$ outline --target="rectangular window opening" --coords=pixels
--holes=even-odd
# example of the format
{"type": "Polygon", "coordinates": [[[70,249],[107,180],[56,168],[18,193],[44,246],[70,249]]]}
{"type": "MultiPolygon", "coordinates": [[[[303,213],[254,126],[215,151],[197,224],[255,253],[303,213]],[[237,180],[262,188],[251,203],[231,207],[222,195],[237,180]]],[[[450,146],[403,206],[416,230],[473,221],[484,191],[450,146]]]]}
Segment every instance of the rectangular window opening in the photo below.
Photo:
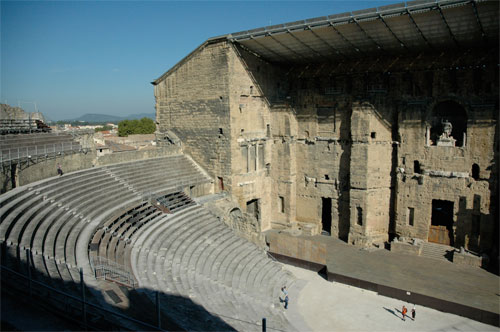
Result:
{"type": "Polygon", "coordinates": [[[408,207],[407,214],[408,225],[413,226],[414,226],[414,208],[412,207],[408,207]]]}
{"type": "Polygon", "coordinates": [[[361,226],[363,225],[363,213],[362,208],[358,206],[356,209],[357,209],[357,224],[361,226]]]}

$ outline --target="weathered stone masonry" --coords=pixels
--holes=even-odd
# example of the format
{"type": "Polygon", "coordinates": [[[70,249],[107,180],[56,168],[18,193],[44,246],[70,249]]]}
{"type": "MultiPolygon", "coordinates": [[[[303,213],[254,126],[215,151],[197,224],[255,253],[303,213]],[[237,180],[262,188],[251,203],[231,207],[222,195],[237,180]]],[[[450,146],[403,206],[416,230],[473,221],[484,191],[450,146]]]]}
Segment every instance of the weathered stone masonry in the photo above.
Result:
{"type": "Polygon", "coordinates": [[[157,103],[158,137],[162,138],[171,131],[180,138],[185,150],[213,176],[219,189],[229,191],[242,210],[254,215],[259,220],[261,229],[300,229],[307,234],[326,232],[354,244],[365,245],[384,242],[395,236],[413,237],[484,252],[498,245],[497,193],[498,189],[498,49],[495,44],[479,43],[474,47],[435,47],[423,51],[416,49],[396,54],[363,55],[326,58],[316,57],[312,62],[270,62],[264,57],[227,37],[207,41],[154,83],[157,103]]]}

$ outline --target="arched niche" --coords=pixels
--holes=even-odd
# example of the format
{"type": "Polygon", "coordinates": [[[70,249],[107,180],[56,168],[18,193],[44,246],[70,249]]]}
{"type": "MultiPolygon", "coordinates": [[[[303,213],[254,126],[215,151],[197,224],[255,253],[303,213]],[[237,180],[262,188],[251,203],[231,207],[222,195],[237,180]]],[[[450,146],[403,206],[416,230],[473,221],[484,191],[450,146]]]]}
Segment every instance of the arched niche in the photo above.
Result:
{"type": "Polygon", "coordinates": [[[430,126],[428,133],[429,145],[443,145],[460,147],[465,146],[466,135],[467,131],[467,113],[464,107],[455,101],[447,100],[435,104],[430,113],[427,120],[430,126]]]}

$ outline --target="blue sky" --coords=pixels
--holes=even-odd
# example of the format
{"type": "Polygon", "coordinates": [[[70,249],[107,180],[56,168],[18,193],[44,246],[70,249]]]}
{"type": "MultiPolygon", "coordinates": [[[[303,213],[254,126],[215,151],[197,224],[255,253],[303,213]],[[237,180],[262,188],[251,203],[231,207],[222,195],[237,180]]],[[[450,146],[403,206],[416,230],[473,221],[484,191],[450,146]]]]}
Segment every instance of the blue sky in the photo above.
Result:
{"type": "Polygon", "coordinates": [[[0,102],[16,106],[22,101],[21,106],[27,111],[34,111],[34,101],[40,111],[53,120],[74,118],[87,113],[94,113],[124,116],[129,114],[154,112],[154,101],[153,86],[149,83],[160,76],[208,38],[229,33],[280,23],[385,5],[402,1],[338,1],[107,1],[39,1],[35,2],[19,1],[1,1],[0,102]]]}

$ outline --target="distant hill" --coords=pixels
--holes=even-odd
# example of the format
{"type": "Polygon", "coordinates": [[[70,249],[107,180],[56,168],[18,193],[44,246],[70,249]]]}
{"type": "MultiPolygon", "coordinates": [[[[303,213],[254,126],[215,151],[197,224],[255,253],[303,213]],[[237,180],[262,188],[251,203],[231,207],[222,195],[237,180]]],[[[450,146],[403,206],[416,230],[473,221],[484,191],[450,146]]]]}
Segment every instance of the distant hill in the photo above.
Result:
{"type": "Polygon", "coordinates": [[[63,120],[68,122],[79,121],[91,123],[116,122],[128,119],[129,120],[140,119],[146,117],[155,120],[155,113],[141,113],[137,114],[133,114],[125,116],[118,116],[102,114],[86,114],[74,119],[63,120]]]}

